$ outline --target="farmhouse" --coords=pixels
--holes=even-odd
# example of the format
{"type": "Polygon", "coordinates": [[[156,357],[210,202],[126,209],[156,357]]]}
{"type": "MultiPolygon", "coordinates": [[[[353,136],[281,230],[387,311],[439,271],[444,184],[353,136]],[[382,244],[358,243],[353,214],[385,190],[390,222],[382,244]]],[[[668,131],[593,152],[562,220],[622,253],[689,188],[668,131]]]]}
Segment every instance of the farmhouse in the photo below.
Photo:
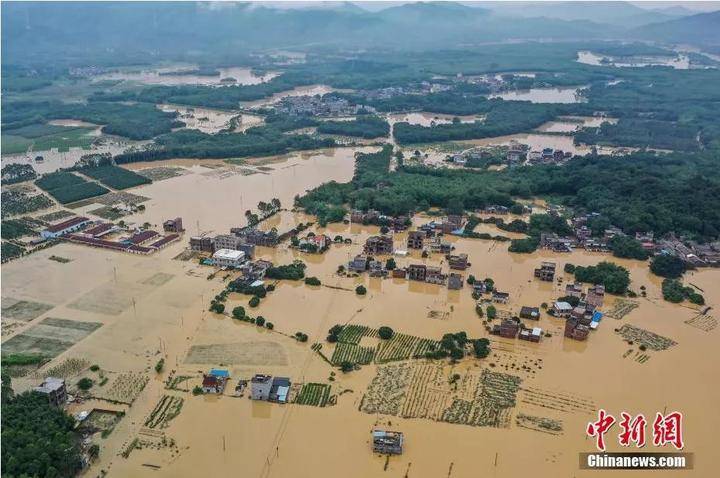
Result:
{"type": "Polygon", "coordinates": [[[569,317],[573,308],[572,305],[567,302],[561,301],[556,301],[553,305],[551,311],[555,317],[565,317],[565,318],[569,317]]]}
{"type": "Polygon", "coordinates": [[[553,262],[542,262],[540,267],[534,270],[534,276],[544,281],[553,281],[555,276],[556,268],[556,264],[553,262]]]}
{"type": "Polygon", "coordinates": [[[412,264],[408,266],[407,271],[408,278],[411,280],[421,281],[425,281],[427,273],[427,266],[423,264],[412,264]]]}
{"type": "Polygon", "coordinates": [[[67,393],[65,381],[64,379],[51,377],[47,377],[41,384],[41,385],[34,388],[34,391],[38,392],[47,396],[49,403],[54,406],[63,406],[67,401],[67,393]]]}
{"type": "Polygon", "coordinates": [[[534,320],[539,320],[540,316],[540,311],[538,307],[534,307],[522,306],[519,315],[520,318],[534,320]]]}
{"type": "Polygon", "coordinates": [[[407,247],[411,249],[423,249],[423,242],[426,235],[423,231],[410,231],[408,234],[407,243],[407,247]]]}
{"type": "Polygon", "coordinates": [[[466,270],[469,265],[468,260],[468,255],[464,253],[456,255],[449,255],[448,261],[450,269],[461,270],[466,270]]]}
{"type": "Polygon", "coordinates": [[[167,220],[163,222],[163,228],[164,232],[176,233],[180,233],[184,232],[183,224],[182,222],[182,218],[178,217],[176,218],[167,220]]]}
{"type": "Polygon", "coordinates": [[[269,400],[270,395],[273,383],[271,375],[257,374],[251,379],[251,399],[256,400],[269,400]]]}
{"type": "Polygon", "coordinates": [[[492,294],[492,301],[498,303],[502,303],[504,304],[508,302],[509,298],[509,293],[494,291],[492,294]]]}
{"type": "Polygon", "coordinates": [[[454,273],[450,273],[448,277],[448,289],[454,290],[458,290],[463,288],[464,279],[461,274],[454,273]]]}
{"type": "Polygon", "coordinates": [[[381,255],[392,254],[393,250],[393,242],[392,237],[382,235],[380,236],[372,236],[367,239],[364,248],[364,252],[367,254],[372,254],[381,255]]]}
{"type": "Polygon", "coordinates": [[[539,342],[542,334],[542,329],[538,327],[535,327],[531,329],[525,329],[521,330],[518,336],[519,340],[524,340],[532,342],[539,342]]]}
{"type": "Polygon", "coordinates": [[[402,454],[404,437],[401,432],[377,430],[373,430],[372,434],[373,440],[373,451],[377,453],[386,454],[402,454]]]}

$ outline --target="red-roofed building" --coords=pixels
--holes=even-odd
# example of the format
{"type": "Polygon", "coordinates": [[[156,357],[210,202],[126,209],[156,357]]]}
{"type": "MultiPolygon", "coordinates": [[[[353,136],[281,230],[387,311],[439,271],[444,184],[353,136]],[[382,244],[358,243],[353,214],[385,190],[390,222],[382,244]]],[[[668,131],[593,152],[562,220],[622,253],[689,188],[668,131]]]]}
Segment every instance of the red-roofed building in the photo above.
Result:
{"type": "Polygon", "coordinates": [[[88,225],[91,221],[86,217],[80,216],[76,216],[58,224],[49,226],[49,227],[41,232],[41,237],[47,239],[56,238],[65,234],[79,230],[88,225]]]}

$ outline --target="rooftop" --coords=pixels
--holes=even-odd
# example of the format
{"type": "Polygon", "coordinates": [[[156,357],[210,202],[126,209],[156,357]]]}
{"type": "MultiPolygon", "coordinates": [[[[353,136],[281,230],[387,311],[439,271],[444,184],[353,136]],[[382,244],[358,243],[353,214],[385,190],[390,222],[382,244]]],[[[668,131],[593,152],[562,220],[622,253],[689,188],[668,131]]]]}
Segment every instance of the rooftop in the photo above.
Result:
{"type": "Polygon", "coordinates": [[[243,260],[246,254],[242,251],[226,249],[220,249],[213,254],[213,258],[217,259],[230,260],[243,260]]]}

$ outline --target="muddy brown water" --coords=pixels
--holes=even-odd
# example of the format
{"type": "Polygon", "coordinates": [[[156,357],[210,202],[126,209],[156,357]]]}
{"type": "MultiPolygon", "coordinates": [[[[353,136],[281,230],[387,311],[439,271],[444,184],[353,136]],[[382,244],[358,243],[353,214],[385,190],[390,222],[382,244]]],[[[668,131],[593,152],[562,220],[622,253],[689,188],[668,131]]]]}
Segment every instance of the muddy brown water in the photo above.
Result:
{"type": "MultiPolygon", "coordinates": [[[[507,253],[507,243],[446,237],[459,252],[468,253],[472,265],[464,274],[493,278],[498,289],[510,293],[510,304],[497,306],[516,313],[522,305],[537,306],[564,294],[564,286],[572,277],[561,272],[563,284],[535,281],[531,272],[543,260],[588,265],[609,259],[630,269],[633,290],[646,286],[647,298],[637,298],[638,307],[619,321],[606,316],[586,343],[562,338],[563,322],[543,314],[536,325],[552,333],[538,344],[493,338],[493,354],[483,361],[467,359],[452,368],[456,373],[478,373],[484,369],[519,375],[523,380],[508,428],[478,427],[363,413],[357,408],[378,367],[371,364],[347,375],[333,369],[309,348],[311,343],[320,342],[326,355],[333,349],[323,341],[328,328],[337,323],[389,326],[403,333],[436,339],[448,332],[466,331],[472,338],[488,336],[467,287],[455,292],[440,286],[394,279],[337,276],[336,268],[361,251],[365,238],[378,232],[378,227],[336,223],[313,231],[350,238],[353,244],[334,245],[323,255],[307,254],[285,248],[257,248],[258,256],[282,264],[298,258],[307,263],[307,276],[317,276],[329,288],[284,281],[255,309],[248,308],[246,295],[230,294],[227,310],[242,304],[252,316],[262,315],[276,326],[274,332],[207,311],[209,300],[226,286],[223,271],[208,279],[213,269],[191,261],[172,260],[186,248],[187,236],[197,231],[219,233],[244,223],[244,211],[277,196],[288,207],[294,196],[327,180],[346,181],[353,175],[352,148],[317,153],[297,154],[254,162],[272,168],[263,174],[217,174],[235,168],[219,161],[177,160],[132,165],[133,169],[171,165],[187,168],[187,174],[130,190],[149,198],[145,214],[132,216],[133,222],[159,224],[162,219],[181,215],[188,230],[183,241],[147,257],[62,244],[2,266],[2,297],[51,304],[53,308],[27,326],[48,316],[104,324],[47,365],[51,368],[69,358],[83,358],[107,371],[144,373],[150,380],[107,439],[99,439],[101,457],[88,472],[92,477],[105,470],[110,477],[149,476],[194,477],[203,469],[225,476],[237,474],[260,477],[375,476],[453,477],[496,476],[592,476],[591,472],[578,470],[578,453],[595,449],[583,430],[594,415],[577,410],[565,412],[528,403],[527,388],[553,396],[584,400],[617,415],[624,410],[649,416],[665,409],[683,411],[686,451],[696,453],[695,469],[681,476],[713,476],[713,436],[720,420],[716,407],[720,397],[716,376],[716,329],[707,332],[684,323],[698,313],[687,304],[675,305],[662,301],[659,279],[648,273],[647,264],[581,251],[560,255],[547,250],[525,255],[507,253]],[[339,403],[326,408],[260,403],[230,396],[238,378],[247,378],[257,372],[288,376],[295,382],[331,383],[339,403]],[[165,393],[185,399],[181,413],[158,431],[178,447],[147,446],[155,439],[144,433],[144,421],[165,393]],[[627,323],[675,340],[678,344],[663,351],[647,351],[651,359],[642,364],[633,359],[638,351],[613,331],[627,323]],[[370,432],[374,426],[405,432],[405,454],[389,459],[371,453],[370,432]],[[193,396],[189,391],[211,365],[229,368],[232,378],[225,396],[193,396]],[[219,357],[216,364],[187,362],[191,347],[211,346],[259,351],[249,360],[246,355],[219,357]],[[520,413],[562,420],[563,432],[556,436],[518,427],[514,418],[520,413]],[[193,377],[179,390],[165,390],[163,382],[171,371],[193,377]],[[542,359],[535,373],[517,372],[511,365],[542,359]],[[138,436],[142,444],[125,458],[119,455],[138,436]],[[301,344],[287,336],[299,331],[309,334],[309,343],[301,344]],[[158,376],[152,368],[161,356],[166,359],[165,371],[158,376]],[[361,297],[351,292],[358,283],[367,286],[368,294],[361,297]],[[66,264],[48,260],[50,254],[73,259],[66,264]],[[432,311],[445,312],[442,319],[429,317],[432,311]],[[327,381],[334,370],[336,381],[327,381]]],[[[715,307],[720,301],[720,270],[698,270],[684,279],[703,289],[707,304],[715,307]]],[[[285,211],[262,225],[283,230],[311,218],[285,211]]],[[[440,253],[423,260],[415,250],[408,258],[395,258],[401,266],[415,261],[448,267],[440,253]]],[[[13,381],[20,391],[36,384],[38,380],[28,376],[13,381]]],[[[394,235],[395,248],[405,248],[406,232],[394,235]]],[[[613,432],[608,438],[610,451],[621,451],[613,432]]],[[[73,412],[97,405],[93,401],[73,407],[73,412]]],[[[483,231],[506,234],[493,226],[483,224],[483,231]]],[[[609,310],[616,299],[609,295],[603,310],[609,310]]],[[[78,376],[68,378],[73,389],[78,376]]],[[[430,218],[415,217],[416,225],[430,218]]]]}

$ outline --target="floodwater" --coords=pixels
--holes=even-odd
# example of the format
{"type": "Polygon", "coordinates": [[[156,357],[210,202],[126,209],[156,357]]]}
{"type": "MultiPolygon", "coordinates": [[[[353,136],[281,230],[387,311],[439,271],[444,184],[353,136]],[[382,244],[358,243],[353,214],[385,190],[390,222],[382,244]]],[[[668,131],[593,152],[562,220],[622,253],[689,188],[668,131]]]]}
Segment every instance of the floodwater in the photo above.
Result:
{"type": "Polygon", "coordinates": [[[252,85],[266,82],[279,75],[278,73],[268,73],[261,75],[256,75],[250,68],[240,67],[217,68],[221,75],[211,76],[184,74],[175,74],[171,73],[196,69],[196,65],[191,66],[175,67],[141,70],[130,70],[118,71],[97,76],[93,81],[114,80],[122,80],[154,85],[199,85],[212,86],[235,85],[252,85]],[[226,81],[231,78],[235,78],[235,82],[226,81]]]}
{"type": "Polygon", "coordinates": [[[310,96],[323,95],[334,92],[351,92],[354,90],[346,89],[339,89],[331,87],[327,85],[310,85],[306,86],[302,86],[274,94],[268,98],[265,98],[253,101],[241,102],[241,106],[250,109],[265,107],[277,103],[286,97],[299,96],[310,96]]]}
{"type": "MultiPolygon", "coordinates": [[[[575,342],[562,336],[563,321],[544,314],[535,325],[552,334],[538,344],[492,337],[492,356],[480,361],[469,358],[445,370],[461,374],[490,370],[519,376],[522,380],[508,428],[479,427],[364,413],[357,409],[378,367],[371,364],[347,375],[331,367],[309,346],[318,341],[327,356],[333,349],[324,339],[328,329],[337,322],[387,327],[405,333],[439,340],[447,332],[466,331],[471,338],[488,336],[468,288],[451,292],[444,287],[396,279],[337,276],[336,267],[360,252],[367,236],[379,233],[377,227],[337,223],[312,231],[351,238],[352,244],[333,245],[324,255],[305,254],[285,247],[257,249],[257,256],[283,264],[299,258],[307,264],[306,276],[317,276],[328,288],[283,281],[254,309],[247,307],[248,296],[230,294],[225,309],[241,305],[253,316],[261,315],[275,325],[273,332],[206,311],[211,298],[225,287],[225,271],[208,280],[214,269],[189,261],[172,260],[187,246],[187,236],[202,232],[220,233],[244,223],[244,211],[275,196],[289,209],[294,195],[328,180],[347,181],[352,175],[354,149],[347,148],[248,161],[248,168],[266,167],[265,174],[231,174],[235,168],[220,161],[180,160],[132,164],[132,169],[168,166],[187,168],[187,174],[129,190],[149,198],[144,214],[132,216],[132,222],[158,224],[165,218],[182,216],[187,232],[183,240],[147,257],[62,244],[6,264],[2,268],[3,297],[42,302],[55,307],[29,324],[49,316],[104,324],[42,369],[46,370],[70,358],[83,358],[107,371],[143,373],[150,380],[107,439],[99,439],[100,459],[88,470],[91,477],[107,471],[107,477],[195,477],[202,468],[225,477],[239,472],[256,477],[380,476],[439,477],[595,476],[578,468],[578,453],[594,451],[593,441],[585,437],[586,422],[598,419],[595,410],[602,408],[618,417],[622,410],[651,417],[665,409],[684,412],[685,451],[696,453],[695,469],[681,476],[713,477],[714,435],[720,422],[715,408],[720,398],[716,367],[720,354],[716,346],[717,329],[705,331],[685,323],[697,314],[696,308],[662,301],[659,278],[650,275],[646,263],[581,251],[560,255],[546,250],[524,255],[507,253],[507,243],[446,237],[458,253],[467,253],[472,266],[462,274],[493,278],[498,289],[510,293],[510,303],[496,307],[516,313],[522,305],[536,306],[564,295],[564,284],[573,278],[560,272],[563,284],[536,281],[531,271],[544,260],[586,266],[608,259],[629,268],[635,292],[644,286],[648,297],[636,299],[638,307],[620,321],[606,316],[586,342],[575,342]],[[323,408],[259,403],[230,396],[239,377],[246,379],[256,372],[287,376],[294,382],[330,383],[338,405],[323,408]],[[627,323],[674,340],[678,344],[663,351],[647,351],[648,362],[637,362],[638,347],[625,342],[613,330],[627,323]],[[387,459],[371,454],[370,431],[376,426],[405,433],[405,454],[387,459]],[[201,382],[200,371],[219,366],[229,369],[232,378],[225,396],[194,396],[188,391],[201,382]],[[144,424],[163,394],[184,398],[182,412],[165,427],[148,431],[144,424]],[[519,413],[561,421],[563,431],[557,436],[519,427],[514,420],[519,413]],[[188,361],[188,352],[207,345],[221,354],[211,361],[188,361]],[[163,388],[170,372],[191,377],[178,391],[163,388]],[[142,445],[124,458],[120,455],[136,437],[142,445]],[[310,336],[304,345],[289,337],[299,330],[310,336]],[[589,403],[585,409],[565,409],[567,401],[589,403]],[[357,284],[365,284],[369,294],[359,297],[352,291],[357,284]],[[165,371],[157,375],[152,367],[165,357],[165,371]],[[66,263],[49,260],[50,254],[72,260],[66,263]],[[175,442],[177,447],[162,446],[162,437],[175,442]],[[237,356],[223,352],[230,347],[240,351],[237,356]],[[549,398],[543,403],[536,400],[537,393],[549,398]],[[541,363],[524,370],[524,363],[541,363]]],[[[684,278],[702,289],[709,307],[720,304],[720,270],[698,270],[684,278]]],[[[310,218],[285,211],[262,226],[284,229],[310,218]]],[[[419,261],[448,268],[441,253],[423,260],[415,250],[408,258],[395,258],[400,266],[419,261]]],[[[37,384],[38,379],[22,378],[12,381],[19,391],[37,384]]],[[[394,235],[395,248],[405,248],[407,232],[394,235]]],[[[607,437],[610,451],[621,451],[613,431],[607,437]]],[[[616,299],[608,295],[604,309],[608,311],[616,299]]],[[[72,390],[78,375],[67,377],[72,390]]],[[[415,217],[415,226],[431,218],[415,217]]],[[[95,406],[94,400],[73,409],[95,406]]]]}
{"type": "Polygon", "coordinates": [[[166,104],[162,104],[157,107],[166,112],[177,112],[179,115],[179,120],[187,124],[186,128],[199,130],[205,133],[213,134],[229,127],[232,119],[239,116],[240,120],[233,131],[236,132],[241,132],[251,127],[259,125],[263,123],[263,118],[257,115],[245,114],[240,114],[236,112],[206,108],[166,104]]]}
{"type": "Polygon", "coordinates": [[[533,103],[555,103],[559,104],[576,103],[584,102],[583,96],[578,93],[584,87],[573,87],[571,88],[535,88],[524,90],[515,90],[489,95],[488,98],[499,98],[509,101],[529,101],[533,103]]]}
{"type": "MultiPolygon", "coordinates": [[[[592,151],[592,147],[585,145],[575,145],[573,136],[560,134],[550,134],[522,133],[498,137],[462,141],[463,144],[470,144],[478,146],[503,145],[509,145],[514,142],[527,145],[533,150],[541,150],[545,148],[551,148],[573,153],[580,156],[588,154],[592,151]]],[[[636,148],[595,146],[599,154],[624,154],[638,150],[636,148]]]]}
{"type": "Polygon", "coordinates": [[[391,123],[404,122],[415,125],[419,125],[427,127],[444,124],[449,124],[453,122],[453,119],[457,117],[461,123],[472,123],[477,121],[481,121],[485,118],[481,115],[452,115],[435,113],[421,112],[411,112],[413,113],[395,114],[388,115],[388,119],[391,123]]]}
{"type": "Polygon", "coordinates": [[[604,123],[616,124],[618,120],[617,118],[600,117],[592,116],[585,117],[579,116],[566,116],[560,117],[557,120],[548,122],[537,128],[537,132],[548,133],[572,133],[587,127],[598,127],[604,123]]]}
{"type": "Polygon", "coordinates": [[[609,56],[601,55],[588,51],[579,51],[577,61],[584,64],[597,66],[630,67],[663,66],[669,66],[675,69],[688,69],[693,67],[688,56],[683,55],[679,55],[675,57],[661,56],[640,56],[616,58],[609,56]]]}
{"type": "MultiPolygon", "coordinates": [[[[31,164],[38,173],[43,174],[56,171],[61,168],[65,168],[72,167],[83,156],[89,154],[96,154],[109,153],[113,155],[121,154],[131,147],[141,147],[149,141],[135,141],[115,136],[101,135],[92,145],[89,149],[85,149],[78,147],[73,147],[66,151],[62,152],[55,148],[51,150],[37,151],[7,155],[2,155],[2,164],[15,163],[22,163],[31,164]],[[35,161],[36,156],[43,156],[43,161],[39,162],[35,161]]],[[[95,136],[94,132],[100,130],[96,130],[91,133],[95,136]]],[[[57,124],[56,120],[51,124],[57,124]]],[[[73,119],[69,121],[76,123],[73,119]]]]}

